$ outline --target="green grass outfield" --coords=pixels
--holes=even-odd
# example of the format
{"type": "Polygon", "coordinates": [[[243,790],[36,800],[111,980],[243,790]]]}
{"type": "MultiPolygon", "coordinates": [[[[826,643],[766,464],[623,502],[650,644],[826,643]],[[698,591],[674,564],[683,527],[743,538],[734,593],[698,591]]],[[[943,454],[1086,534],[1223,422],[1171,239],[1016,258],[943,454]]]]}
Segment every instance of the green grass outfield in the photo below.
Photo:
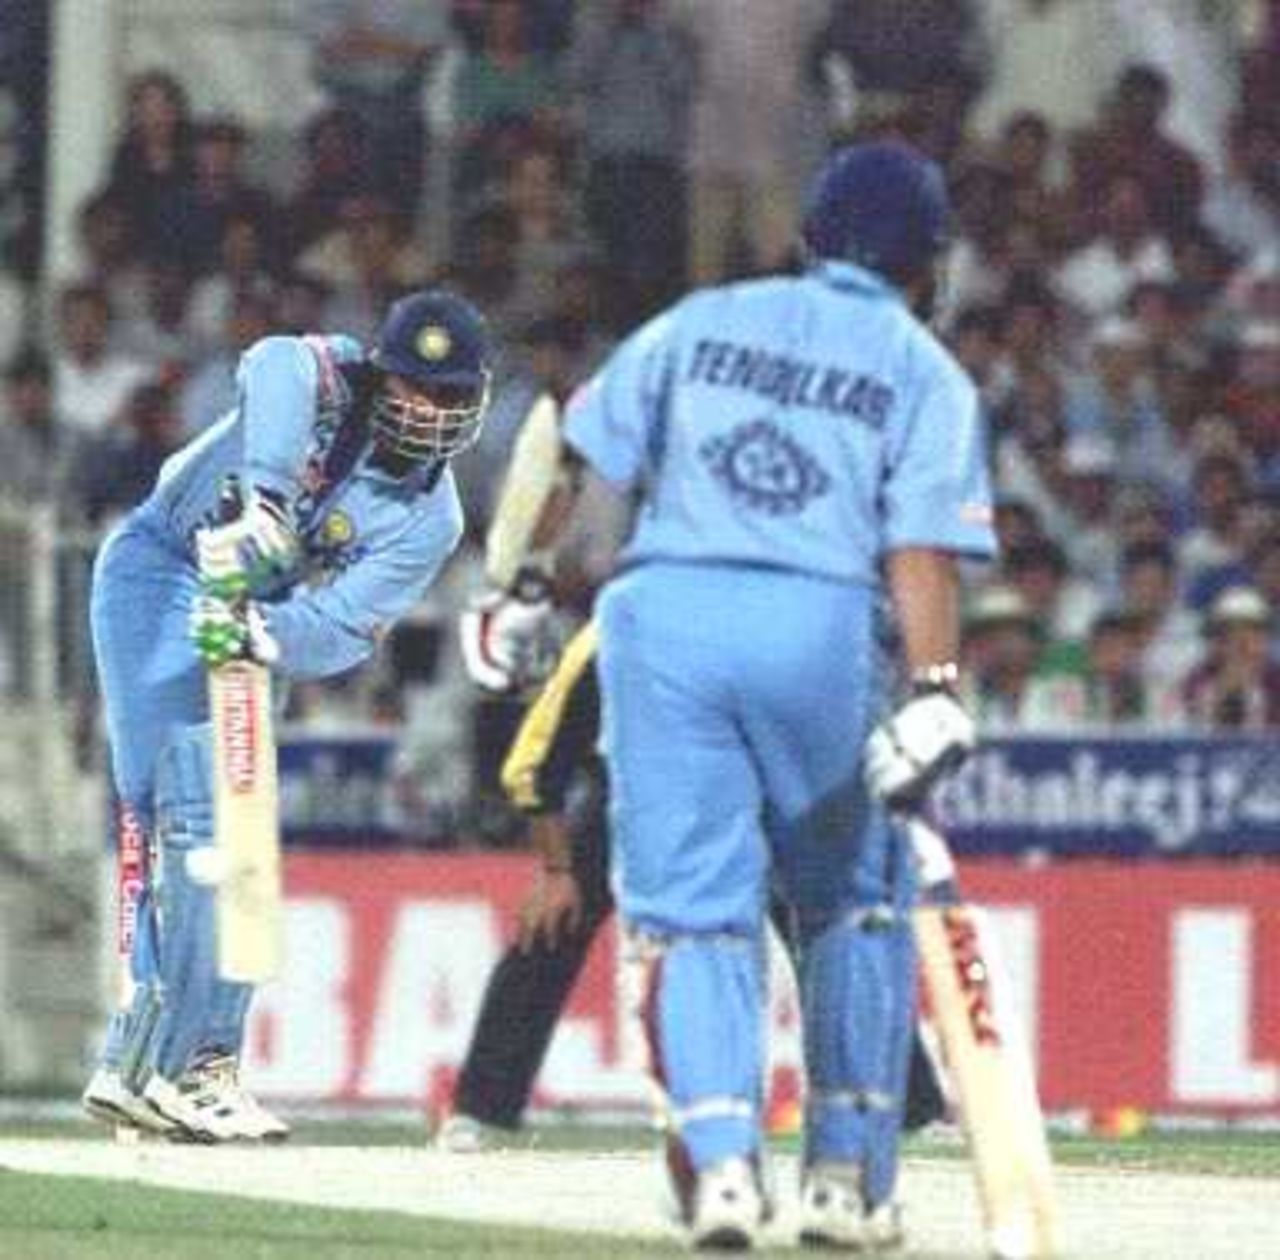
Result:
{"type": "MultiPolygon", "coordinates": [[[[150,1260],[155,1256],[182,1260],[294,1260],[373,1260],[386,1256],[563,1256],[581,1260],[686,1254],[679,1248],[663,1242],[618,1241],[604,1236],[452,1222],[389,1212],[338,1210],[160,1188],[77,1176],[43,1176],[0,1169],[0,1256],[5,1260],[150,1260]]],[[[1130,1170],[1280,1178],[1280,1139],[1274,1134],[1210,1131],[1147,1134],[1118,1141],[1066,1136],[1055,1140],[1055,1154],[1063,1164],[1130,1170]]],[[[580,1129],[555,1126],[535,1130],[526,1141],[541,1150],[611,1150],[652,1146],[653,1137],[641,1130],[580,1129]]],[[[422,1141],[421,1132],[407,1125],[368,1126],[317,1122],[298,1126],[297,1144],[399,1144],[422,1141]]],[[[71,1123],[52,1125],[6,1125],[0,1137],[92,1135],[88,1126],[71,1123]]],[[[908,1154],[961,1157],[958,1148],[909,1142],[908,1154]]],[[[914,1251],[915,1260],[945,1260],[914,1251]]],[[[779,1149],[794,1149],[794,1144],[782,1141],[779,1149]]]]}

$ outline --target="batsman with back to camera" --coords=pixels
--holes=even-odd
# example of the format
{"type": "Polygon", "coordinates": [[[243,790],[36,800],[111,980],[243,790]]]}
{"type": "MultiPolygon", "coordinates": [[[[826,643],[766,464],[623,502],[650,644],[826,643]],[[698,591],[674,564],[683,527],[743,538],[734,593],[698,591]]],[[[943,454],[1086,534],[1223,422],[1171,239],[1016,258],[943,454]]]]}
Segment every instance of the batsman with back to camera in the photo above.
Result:
{"type": "Polygon", "coordinates": [[[761,1182],[762,934],[769,871],[796,910],[808,1081],[800,1238],[808,1245],[883,1249],[902,1240],[895,1195],[901,1115],[916,984],[909,915],[915,883],[911,845],[890,811],[909,809],[974,744],[974,727],[955,695],[960,557],[995,553],[984,434],[973,384],[927,328],[949,213],[938,166],[902,145],[873,143],[837,151],[813,185],[803,229],[812,264],[801,275],[748,281],[695,292],[631,335],[570,405],[563,436],[588,467],[578,494],[634,494],[639,507],[617,571],[596,603],[617,896],[629,930],[646,939],[654,955],[650,1007],[654,1060],[675,1111],[681,1158],[672,1169],[695,1247],[749,1248],[768,1210],[761,1182]],[[891,694],[905,672],[905,695],[891,694]]]}
{"type": "MultiPolygon", "coordinates": [[[[591,621],[576,632],[525,715],[502,767],[502,783],[509,800],[529,818],[532,847],[539,862],[532,886],[521,907],[516,939],[499,960],[487,983],[448,1116],[437,1133],[437,1145],[456,1154],[477,1151],[520,1127],[556,1025],[599,931],[614,911],[608,868],[606,773],[598,749],[600,702],[597,663],[598,629],[591,621]]],[[[946,1115],[946,1102],[929,1059],[918,1037],[913,1042],[904,1127],[919,1128],[946,1115]]],[[[785,945],[792,946],[790,917],[780,899],[772,898],[769,917],[785,945]]],[[[495,688],[503,681],[489,670],[476,682],[495,688]]],[[[518,681],[508,675],[501,690],[517,691],[518,681]]]]}
{"type": "Polygon", "coordinates": [[[211,744],[205,670],[238,658],[257,659],[281,679],[318,678],[350,669],[371,655],[384,630],[419,599],[461,537],[462,516],[448,459],[477,439],[489,393],[493,351],[485,320],[467,301],[441,289],[409,294],[391,307],[370,350],[346,336],[270,336],[253,345],[240,360],[235,408],[166,462],[151,496],[116,527],[99,551],[92,582],[91,623],[123,830],[150,859],[139,897],[130,963],[133,1000],[113,1018],[98,1068],[82,1098],[94,1117],[188,1140],[280,1139],[288,1129],[239,1086],[236,1068],[252,988],[220,979],[215,968],[213,892],[193,881],[186,859],[212,842],[211,744]],[[215,585],[201,579],[195,543],[201,531],[219,532],[240,566],[215,585]]]}

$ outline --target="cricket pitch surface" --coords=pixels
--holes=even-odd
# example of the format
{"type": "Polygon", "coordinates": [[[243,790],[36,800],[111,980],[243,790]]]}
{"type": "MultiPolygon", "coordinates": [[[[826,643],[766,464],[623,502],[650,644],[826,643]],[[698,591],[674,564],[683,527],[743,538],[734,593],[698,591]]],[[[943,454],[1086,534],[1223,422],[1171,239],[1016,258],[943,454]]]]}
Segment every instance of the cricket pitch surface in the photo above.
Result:
{"type": "MultiPolygon", "coordinates": [[[[664,1179],[655,1155],[644,1152],[593,1153],[516,1150],[457,1155],[424,1148],[373,1146],[193,1147],[52,1139],[0,1139],[0,1168],[40,1174],[129,1180],[188,1190],[329,1207],[405,1213],[463,1221],[591,1232],[621,1238],[678,1238],[670,1218],[664,1179]]],[[[1062,1256],[1116,1260],[1209,1260],[1280,1256],[1280,1216],[1276,1181],[1259,1177],[1218,1177],[1172,1172],[1058,1168],[1062,1256]]],[[[964,1159],[908,1159],[902,1184],[912,1253],[960,1258],[984,1255],[971,1173],[964,1159]]],[[[793,1155],[771,1161],[780,1209],[766,1236],[769,1250],[794,1247],[797,1167],[793,1155]]]]}

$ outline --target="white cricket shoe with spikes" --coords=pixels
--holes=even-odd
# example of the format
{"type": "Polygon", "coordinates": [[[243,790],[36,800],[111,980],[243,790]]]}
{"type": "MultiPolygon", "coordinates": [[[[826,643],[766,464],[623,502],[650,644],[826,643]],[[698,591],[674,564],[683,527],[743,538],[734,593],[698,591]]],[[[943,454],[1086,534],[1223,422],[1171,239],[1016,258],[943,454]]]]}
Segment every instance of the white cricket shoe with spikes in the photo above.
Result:
{"type": "Polygon", "coordinates": [[[158,1114],[141,1096],[130,1089],[117,1069],[103,1066],[96,1070],[81,1096],[82,1107],[93,1118],[109,1125],[130,1128],[149,1133],[166,1134],[175,1130],[173,1122],[158,1114]]]}
{"type": "Polygon", "coordinates": [[[156,1074],[148,1080],[142,1096],[153,1109],[176,1125],[179,1131],[174,1137],[201,1143],[246,1142],[282,1143],[290,1135],[288,1126],[262,1106],[240,1083],[237,1063],[232,1056],[217,1056],[205,1060],[187,1071],[177,1085],[156,1074]]]}
{"type": "Polygon", "coordinates": [[[869,1254],[890,1252],[901,1248],[905,1241],[900,1207],[890,1200],[869,1211],[864,1208],[856,1171],[834,1175],[817,1168],[807,1172],[802,1189],[799,1242],[806,1247],[869,1254]]]}
{"type": "Polygon", "coordinates": [[[690,1243],[696,1251],[745,1251],[753,1248],[767,1215],[766,1204],[756,1166],[748,1159],[734,1157],[707,1168],[697,1174],[690,1225],[690,1243]]]}

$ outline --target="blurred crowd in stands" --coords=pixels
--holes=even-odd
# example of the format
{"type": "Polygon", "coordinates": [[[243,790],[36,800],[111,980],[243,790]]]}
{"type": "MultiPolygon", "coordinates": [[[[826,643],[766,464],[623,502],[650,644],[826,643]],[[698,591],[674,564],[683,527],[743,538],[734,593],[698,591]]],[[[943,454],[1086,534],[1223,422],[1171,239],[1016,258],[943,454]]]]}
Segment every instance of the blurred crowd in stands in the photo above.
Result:
{"type": "Polygon", "coordinates": [[[143,495],[165,456],[231,404],[237,353],[268,330],[336,330],[369,338],[388,303],[403,290],[437,279],[468,293],[493,320],[505,349],[502,376],[483,442],[458,463],[472,531],[468,550],[371,671],[296,695],[293,716],[317,731],[370,723],[403,732],[408,783],[455,802],[474,791],[473,766],[491,762],[510,721],[477,704],[456,663],[452,615],[476,582],[476,555],[516,428],[540,388],[564,396],[627,330],[689,286],[794,266],[799,191],[826,147],[860,136],[902,135],[946,163],[957,212],[941,332],[978,382],[991,427],[1003,556],[994,573],[981,575],[966,615],[965,661],[973,705],[988,732],[1151,725],[1260,730],[1280,723],[1280,2],[1092,0],[318,0],[302,7],[313,75],[329,104],[297,135],[291,162],[265,171],[237,118],[193,116],[181,77],[160,69],[136,75],[107,178],[78,214],[83,275],[50,296],[47,340],[1,339],[0,497],[57,496],[67,521],[98,530],[143,495]]]}

